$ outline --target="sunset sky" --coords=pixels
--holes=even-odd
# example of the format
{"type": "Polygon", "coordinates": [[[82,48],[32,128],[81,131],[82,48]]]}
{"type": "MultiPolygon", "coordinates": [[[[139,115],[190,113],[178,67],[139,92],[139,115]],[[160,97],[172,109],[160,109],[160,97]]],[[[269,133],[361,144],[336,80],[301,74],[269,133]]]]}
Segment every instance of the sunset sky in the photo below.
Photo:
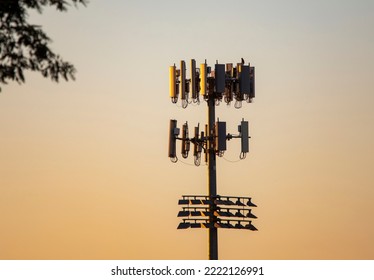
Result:
{"type": "Polygon", "coordinates": [[[235,133],[242,117],[249,121],[251,133],[250,152],[245,160],[231,163],[239,159],[240,141],[230,140],[224,158],[217,158],[218,193],[222,195],[250,196],[258,206],[252,212],[259,218],[253,222],[259,232],[219,229],[219,259],[374,259],[374,0],[259,1],[250,0],[226,1],[118,0],[100,1],[91,0],[87,6],[71,7],[66,14],[47,8],[41,15],[30,11],[30,22],[41,25],[53,40],[52,49],[77,67],[77,81],[54,83],[37,73],[25,72],[26,84],[1,84],[0,103],[0,259],[208,259],[208,231],[203,229],[177,230],[178,199],[183,194],[207,194],[207,167],[203,164],[199,167],[193,166],[193,156],[173,165],[167,156],[169,119],[178,119],[178,126],[187,120],[191,127],[206,124],[206,103],[184,109],[170,102],[168,67],[182,60],[196,59],[197,63],[238,63],[242,57],[256,67],[256,97],[253,104],[244,104],[240,110],[222,104],[216,108],[216,116],[227,122],[228,132],[235,133]]]}

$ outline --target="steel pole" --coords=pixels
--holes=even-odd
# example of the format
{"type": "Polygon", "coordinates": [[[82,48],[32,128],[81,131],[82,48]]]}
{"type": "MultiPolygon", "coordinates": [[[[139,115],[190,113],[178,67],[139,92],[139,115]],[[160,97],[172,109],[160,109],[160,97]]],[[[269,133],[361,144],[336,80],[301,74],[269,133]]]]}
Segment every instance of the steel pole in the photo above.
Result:
{"type": "MultiPolygon", "coordinates": [[[[216,209],[216,205],[213,203],[217,194],[216,169],[216,156],[214,148],[214,137],[215,115],[215,101],[214,94],[209,94],[209,98],[207,103],[208,107],[208,140],[209,138],[208,145],[208,193],[211,201],[210,206],[210,214],[211,212],[210,220],[211,226],[216,222],[216,218],[214,214],[213,214],[216,209]]],[[[213,226],[209,228],[209,260],[218,260],[218,233],[217,229],[213,226]]]]}

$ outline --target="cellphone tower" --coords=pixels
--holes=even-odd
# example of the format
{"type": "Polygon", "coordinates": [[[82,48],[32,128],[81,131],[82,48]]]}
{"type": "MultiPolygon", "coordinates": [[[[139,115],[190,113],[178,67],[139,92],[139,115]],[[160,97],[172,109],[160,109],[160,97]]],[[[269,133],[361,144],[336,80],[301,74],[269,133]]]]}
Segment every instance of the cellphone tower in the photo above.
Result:
{"type": "Polygon", "coordinates": [[[182,134],[179,138],[180,130],[177,126],[177,120],[170,119],[169,134],[169,143],[168,156],[174,163],[178,161],[176,153],[176,141],[181,140],[181,156],[187,159],[190,149],[191,142],[193,146],[194,165],[199,166],[201,162],[201,153],[205,155],[204,159],[208,167],[208,195],[183,195],[178,203],[183,209],[177,214],[182,220],[177,229],[198,228],[207,228],[209,232],[209,260],[218,260],[218,228],[258,230],[252,223],[252,219],[258,218],[251,212],[251,208],[257,206],[251,202],[251,197],[229,196],[221,196],[217,194],[216,169],[216,156],[222,156],[226,150],[226,141],[236,138],[241,139],[241,148],[240,159],[244,159],[249,151],[249,123],[243,119],[238,127],[238,134],[231,134],[226,132],[226,123],[215,119],[215,106],[223,101],[228,104],[235,102],[234,107],[240,109],[244,101],[251,103],[255,95],[255,68],[249,64],[245,65],[244,60],[234,66],[232,63],[222,64],[216,63],[213,70],[208,66],[206,60],[197,69],[195,59],[190,60],[190,79],[186,78],[186,63],[182,59],[179,70],[175,65],[169,67],[170,89],[170,96],[172,103],[177,103],[180,96],[182,108],[186,108],[191,102],[200,104],[200,96],[208,105],[208,122],[201,132],[199,125],[194,128],[193,137],[189,137],[189,131],[187,122],[182,125],[182,134]]]}

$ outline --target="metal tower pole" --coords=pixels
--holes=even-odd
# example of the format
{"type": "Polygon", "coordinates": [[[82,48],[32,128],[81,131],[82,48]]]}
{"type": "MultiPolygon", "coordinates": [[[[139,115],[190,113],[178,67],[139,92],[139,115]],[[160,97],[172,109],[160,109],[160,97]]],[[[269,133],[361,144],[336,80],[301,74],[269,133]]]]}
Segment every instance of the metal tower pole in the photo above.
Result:
{"type": "MultiPolygon", "coordinates": [[[[216,206],[213,202],[217,194],[216,169],[216,156],[214,148],[214,138],[215,112],[215,101],[214,94],[210,94],[207,104],[208,106],[208,140],[209,138],[208,145],[208,193],[211,201],[210,208],[210,213],[213,213],[210,217],[210,222],[213,226],[216,221],[216,218],[213,214],[215,210],[216,206]]],[[[218,260],[218,232],[216,227],[211,226],[209,229],[209,260],[218,260]]]]}
{"type": "Polygon", "coordinates": [[[189,92],[194,103],[200,103],[199,93],[207,103],[208,111],[208,121],[204,127],[204,131],[200,131],[199,126],[195,127],[194,137],[189,138],[187,122],[182,126],[182,137],[178,137],[180,131],[175,120],[170,120],[169,139],[169,151],[168,155],[172,162],[177,162],[176,147],[176,140],[182,140],[182,157],[187,159],[191,142],[194,146],[194,162],[196,166],[200,166],[201,156],[204,149],[205,161],[208,166],[207,172],[208,195],[183,195],[177,204],[182,205],[182,211],[179,211],[177,216],[182,218],[182,222],[178,225],[177,229],[200,228],[208,228],[209,236],[208,235],[209,260],[218,260],[218,228],[242,229],[256,231],[250,219],[258,218],[251,213],[250,207],[257,207],[251,201],[251,197],[218,196],[217,191],[216,155],[222,156],[226,149],[226,141],[235,138],[241,138],[241,150],[240,159],[244,159],[249,150],[249,133],[248,121],[242,120],[239,126],[239,135],[226,134],[226,122],[218,121],[216,124],[215,105],[224,100],[229,105],[235,98],[235,107],[239,108],[245,99],[249,104],[255,96],[254,83],[254,67],[244,64],[243,57],[235,68],[233,63],[223,64],[215,63],[213,71],[207,66],[207,62],[200,64],[200,68],[196,68],[196,61],[191,58],[191,78],[187,80],[185,61],[181,60],[180,69],[176,69],[175,65],[169,67],[170,89],[170,95],[172,103],[177,103],[179,94],[181,97],[182,107],[186,108],[189,103],[189,92]],[[235,203],[230,199],[236,199],[235,203]]]}

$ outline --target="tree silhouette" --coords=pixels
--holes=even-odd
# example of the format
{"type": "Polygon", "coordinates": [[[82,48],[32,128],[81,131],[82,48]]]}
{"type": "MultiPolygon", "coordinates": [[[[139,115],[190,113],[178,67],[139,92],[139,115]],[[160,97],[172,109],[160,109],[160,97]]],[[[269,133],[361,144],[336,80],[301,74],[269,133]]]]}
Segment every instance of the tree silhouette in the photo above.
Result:
{"type": "Polygon", "coordinates": [[[76,71],[73,65],[65,61],[57,54],[55,54],[50,48],[48,44],[52,41],[43,31],[41,26],[29,24],[27,20],[29,9],[33,9],[41,13],[44,6],[53,6],[59,11],[67,11],[70,1],[75,5],[80,4],[86,5],[87,0],[0,0],[0,84],[7,84],[7,80],[14,80],[21,84],[25,82],[24,70],[28,70],[40,72],[45,77],[50,77],[53,81],[58,82],[61,76],[64,80],[75,79],[74,75],[76,71]]]}

